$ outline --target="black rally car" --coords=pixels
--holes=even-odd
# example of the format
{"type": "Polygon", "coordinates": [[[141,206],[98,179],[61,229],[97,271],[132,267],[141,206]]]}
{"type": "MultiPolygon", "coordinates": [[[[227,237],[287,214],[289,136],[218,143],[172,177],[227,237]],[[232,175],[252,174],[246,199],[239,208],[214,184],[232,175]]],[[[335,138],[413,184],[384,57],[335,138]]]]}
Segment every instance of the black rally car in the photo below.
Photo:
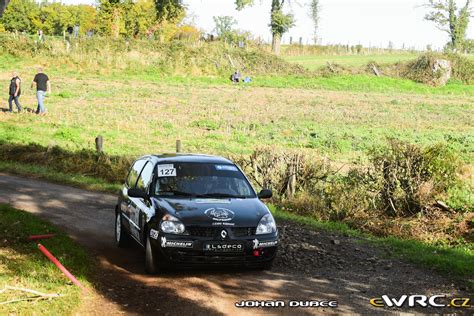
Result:
{"type": "Polygon", "coordinates": [[[119,196],[116,208],[115,235],[118,246],[123,247],[133,239],[145,248],[145,268],[148,273],[156,273],[160,268],[171,265],[214,264],[242,265],[269,268],[276,254],[278,241],[278,232],[273,217],[261,199],[270,198],[273,193],[269,190],[263,190],[257,195],[241,170],[229,160],[219,157],[201,155],[167,154],[145,156],[134,162],[119,196]]]}

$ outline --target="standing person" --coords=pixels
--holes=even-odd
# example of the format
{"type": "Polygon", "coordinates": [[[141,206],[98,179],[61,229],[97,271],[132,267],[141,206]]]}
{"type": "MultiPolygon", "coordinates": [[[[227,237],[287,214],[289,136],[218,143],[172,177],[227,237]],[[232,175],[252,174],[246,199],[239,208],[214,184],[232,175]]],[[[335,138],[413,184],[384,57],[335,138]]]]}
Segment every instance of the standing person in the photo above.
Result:
{"type": "Polygon", "coordinates": [[[9,112],[13,112],[13,101],[14,101],[19,113],[23,110],[19,102],[19,98],[21,94],[21,80],[18,76],[17,72],[13,71],[15,72],[12,72],[12,78],[10,83],[9,92],[9,112]]]}
{"type": "Polygon", "coordinates": [[[79,36],[79,25],[75,24],[77,25],[74,25],[73,30],[74,34],[74,38],[78,38],[79,36]]]}
{"type": "Polygon", "coordinates": [[[38,30],[38,40],[40,43],[44,43],[44,35],[42,30],[40,30],[42,29],[38,30]]]}
{"type": "Polygon", "coordinates": [[[36,113],[40,115],[44,115],[46,114],[46,110],[44,104],[44,99],[46,95],[46,93],[51,93],[51,86],[50,81],[47,75],[43,73],[42,67],[38,68],[38,72],[35,76],[31,86],[33,88],[35,84],[36,84],[38,107],[36,113]]]}

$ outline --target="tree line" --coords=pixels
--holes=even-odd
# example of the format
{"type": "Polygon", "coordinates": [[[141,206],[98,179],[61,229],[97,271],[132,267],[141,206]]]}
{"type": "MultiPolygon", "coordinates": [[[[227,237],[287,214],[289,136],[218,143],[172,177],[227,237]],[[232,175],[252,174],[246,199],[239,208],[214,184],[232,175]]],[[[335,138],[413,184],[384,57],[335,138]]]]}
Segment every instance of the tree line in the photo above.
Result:
{"type": "MultiPolygon", "coordinates": [[[[16,32],[36,33],[40,30],[46,35],[63,35],[64,31],[75,26],[79,26],[79,36],[89,33],[115,37],[141,37],[153,35],[164,37],[177,33],[178,24],[185,18],[185,8],[181,0],[99,0],[97,6],[83,5],[67,5],[57,2],[37,2],[33,0],[11,0],[0,19],[0,27],[7,31],[16,32]]],[[[183,29],[190,31],[194,36],[197,31],[188,27],[183,29]]]]}
{"type": "MultiPolygon", "coordinates": [[[[62,35],[65,30],[76,25],[79,26],[79,35],[91,32],[105,36],[120,37],[134,37],[155,36],[165,40],[175,38],[199,38],[200,32],[193,26],[181,23],[186,15],[186,7],[182,0],[98,0],[97,6],[81,5],[66,5],[54,2],[44,2],[38,3],[34,0],[11,0],[0,20],[0,30],[34,33],[41,29],[45,35],[62,35]]],[[[447,49],[454,51],[467,51],[474,50],[474,42],[466,38],[466,34],[470,20],[473,15],[473,9],[472,0],[427,0],[426,8],[430,9],[424,19],[434,22],[438,28],[448,33],[450,38],[447,49]],[[462,6],[457,5],[459,1],[464,2],[462,6]]],[[[272,48],[275,53],[280,53],[281,38],[295,23],[294,15],[285,11],[285,6],[292,0],[260,0],[261,3],[268,3],[270,10],[270,22],[269,26],[272,36],[272,48]]],[[[235,23],[232,17],[219,17],[215,19],[217,34],[226,34],[220,39],[240,38],[247,35],[228,31],[235,23]]],[[[321,12],[320,0],[308,0],[304,3],[308,9],[308,14],[312,21],[313,34],[315,43],[318,37],[318,28],[321,12]]],[[[247,7],[254,5],[255,0],[233,0],[237,10],[243,10],[247,7]]],[[[5,4],[9,0],[0,0],[5,4]]]]}

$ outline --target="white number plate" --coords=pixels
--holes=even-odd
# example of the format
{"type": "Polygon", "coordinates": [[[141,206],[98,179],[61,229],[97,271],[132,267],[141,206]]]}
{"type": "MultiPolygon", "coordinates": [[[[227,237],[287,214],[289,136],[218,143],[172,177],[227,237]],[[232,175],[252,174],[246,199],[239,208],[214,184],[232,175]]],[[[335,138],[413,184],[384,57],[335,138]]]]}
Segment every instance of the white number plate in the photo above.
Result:
{"type": "Polygon", "coordinates": [[[176,177],[176,169],[173,164],[165,164],[161,165],[158,165],[158,177],[176,177]]]}

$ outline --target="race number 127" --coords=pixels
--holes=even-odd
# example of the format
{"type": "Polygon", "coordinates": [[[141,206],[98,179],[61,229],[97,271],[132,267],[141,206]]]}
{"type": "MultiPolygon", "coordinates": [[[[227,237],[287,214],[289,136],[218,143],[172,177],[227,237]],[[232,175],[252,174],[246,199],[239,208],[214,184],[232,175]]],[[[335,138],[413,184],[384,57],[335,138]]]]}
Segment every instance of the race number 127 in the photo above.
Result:
{"type": "Polygon", "coordinates": [[[173,164],[167,164],[165,165],[158,165],[158,176],[161,177],[176,177],[176,169],[173,164]]]}

